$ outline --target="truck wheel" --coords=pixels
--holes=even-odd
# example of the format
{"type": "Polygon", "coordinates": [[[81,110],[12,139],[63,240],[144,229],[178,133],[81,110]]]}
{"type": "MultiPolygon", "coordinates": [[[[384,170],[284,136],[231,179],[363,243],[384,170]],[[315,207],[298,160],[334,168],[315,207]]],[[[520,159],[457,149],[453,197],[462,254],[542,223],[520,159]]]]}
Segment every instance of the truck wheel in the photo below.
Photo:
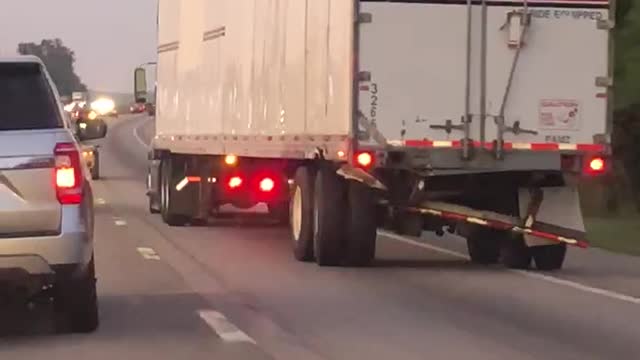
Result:
{"type": "Polygon", "coordinates": [[[91,176],[93,180],[99,180],[100,178],[100,157],[98,152],[94,151],[94,163],[92,168],[91,169],[91,176]]]}
{"type": "Polygon", "coordinates": [[[347,216],[346,261],[349,266],[369,266],[375,257],[377,230],[376,205],[373,190],[369,187],[359,182],[351,181],[348,186],[348,205],[347,216]]]}
{"type": "Polygon", "coordinates": [[[514,236],[510,233],[506,232],[502,232],[500,244],[500,260],[503,265],[509,268],[516,269],[527,269],[530,267],[532,258],[530,249],[526,244],[523,237],[520,235],[514,236]]]}
{"type": "Polygon", "coordinates": [[[314,212],[313,207],[315,175],[313,169],[309,167],[301,167],[297,169],[294,180],[294,187],[291,201],[289,214],[290,218],[289,222],[291,231],[293,250],[295,258],[300,261],[308,262],[314,260],[314,246],[313,242],[314,232],[313,226],[314,222],[314,212]]]}
{"type": "Polygon", "coordinates": [[[314,246],[316,263],[321,266],[337,266],[341,264],[343,257],[345,234],[345,208],[347,203],[346,198],[346,188],[344,180],[337,175],[332,167],[328,166],[323,166],[319,170],[315,180],[313,209],[314,229],[314,246]]]}
{"type": "Polygon", "coordinates": [[[171,226],[185,226],[189,220],[187,216],[176,214],[173,205],[173,201],[176,196],[175,184],[173,173],[173,164],[174,160],[170,157],[162,160],[161,167],[161,215],[164,222],[171,226]]]}
{"type": "Polygon", "coordinates": [[[533,256],[537,269],[544,271],[549,271],[558,270],[562,268],[565,258],[567,250],[566,244],[559,244],[557,245],[552,245],[531,247],[530,250],[533,256]]]}
{"type": "Polygon", "coordinates": [[[57,275],[55,289],[54,305],[56,316],[56,327],[58,331],[65,331],[69,330],[76,333],[89,333],[95,331],[99,325],[99,317],[95,273],[95,263],[92,257],[84,275],[79,278],[75,278],[71,272],[67,272],[57,275]]]}
{"type": "Polygon", "coordinates": [[[467,238],[467,246],[469,255],[473,263],[485,265],[494,264],[498,262],[500,257],[500,234],[495,230],[479,227],[472,230],[470,235],[467,238]]]}
{"type": "Polygon", "coordinates": [[[152,189],[151,172],[150,174],[150,170],[147,177],[147,188],[149,192],[148,196],[148,200],[149,212],[152,214],[159,214],[161,211],[161,203],[159,198],[157,194],[159,193],[158,189],[152,189]]]}

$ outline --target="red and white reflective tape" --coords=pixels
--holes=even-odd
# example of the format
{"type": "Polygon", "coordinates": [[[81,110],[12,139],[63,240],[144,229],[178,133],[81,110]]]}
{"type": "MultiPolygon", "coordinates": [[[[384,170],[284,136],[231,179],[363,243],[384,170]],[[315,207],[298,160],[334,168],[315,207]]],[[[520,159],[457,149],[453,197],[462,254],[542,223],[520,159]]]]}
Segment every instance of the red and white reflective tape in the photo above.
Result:
{"type": "Polygon", "coordinates": [[[176,185],[176,189],[177,191],[181,191],[190,183],[196,183],[201,181],[201,178],[199,177],[193,176],[189,176],[184,178],[176,185]]]}
{"type": "MultiPolygon", "coordinates": [[[[568,151],[591,152],[606,152],[606,146],[602,144],[576,144],[554,143],[519,143],[507,142],[503,144],[505,150],[552,151],[568,151]]],[[[462,141],[414,140],[394,140],[389,142],[392,146],[424,148],[447,148],[458,149],[462,148],[462,141]]],[[[473,147],[478,148],[483,148],[490,150],[494,148],[494,143],[490,142],[482,143],[474,140],[473,147]]]]}
{"type": "Polygon", "coordinates": [[[564,243],[570,245],[577,246],[581,248],[588,248],[588,244],[587,241],[574,239],[555,234],[535,230],[528,227],[523,227],[503,221],[484,219],[459,213],[428,208],[409,208],[408,210],[434,216],[441,217],[446,219],[465,222],[490,228],[534,236],[559,243],[564,243]]]}

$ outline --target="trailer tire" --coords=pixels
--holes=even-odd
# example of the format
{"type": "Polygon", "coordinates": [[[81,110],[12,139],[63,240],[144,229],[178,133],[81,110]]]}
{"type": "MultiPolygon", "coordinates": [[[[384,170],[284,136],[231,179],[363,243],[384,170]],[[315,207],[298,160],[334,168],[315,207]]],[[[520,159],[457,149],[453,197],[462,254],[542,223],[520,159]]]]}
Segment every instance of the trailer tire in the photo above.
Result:
{"type": "Polygon", "coordinates": [[[374,200],[374,194],[371,188],[359,182],[351,181],[348,185],[348,202],[346,248],[346,265],[360,267],[369,266],[375,258],[376,247],[377,229],[376,204],[374,200]]]}
{"type": "Polygon", "coordinates": [[[531,247],[530,249],[534,259],[537,269],[543,271],[552,271],[561,269],[564,262],[567,250],[566,244],[560,244],[556,245],[552,245],[531,247]]]}
{"type": "Polygon", "coordinates": [[[315,179],[315,173],[311,167],[301,167],[297,169],[294,179],[294,187],[289,210],[289,222],[294,256],[298,261],[307,262],[314,260],[314,231],[313,227],[314,223],[314,211],[313,207],[315,179]]]}
{"type": "Polygon", "coordinates": [[[330,163],[320,168],[315,179],[313,208],[314,238],[313,239],[316,263],[321,266],[338,266],[342,264],[346,232],[345,229],[345,208],[347,204],[346,197],[346,190],[345,181],[337,175],[330,163]]]}
{"type": "Polygon", "coordinates": [[[500,262],[508,268],[515,269],[528,269],[531,265],[532,255],[530,249],[525,242],[523,236],[519,235],[514,236],[514,235],[508,232],[502,232],[502,235],[500,239],[500,262]]]}
{"type": "Polygon", "coordinates": [[[468,253],[472,262],[477,264],[488,265],[498,263],[500,256],[500,235],[495,230],[479,227],[472,230],[470,234],[466,239],[467,243],[468,253]]]}
{"type": "Polygon", "coordinates": [[[149,192],[148,195],[148,201],[149,213],[154,214],[161,214],[161,203],[158,195],[161,191],[158,189],[152,189],[151,171],[150,169],[147,178],[147,188],[149,192]]]}
{"type": "Polygon", "coordinates": [[[177,196],[174,183],[175,178],[173,169],[175,160],[171,157],[167,157],[162,160],[161,167],[161,175],[160,180],[161,186],[161,215],[164,222],[169,225],[179,227],[184,226],[188,223],[189,219],[187,216],[176,213],[173,205],[176,195],[177,196]]]}
{"type": "Polygon", "coordinates": [[[99,152],[98,152],[94,150],[94,163],[92,168],[91,169],[91,174],[92,180],[99,180],[100,178],[100,159],[99,152]]]}

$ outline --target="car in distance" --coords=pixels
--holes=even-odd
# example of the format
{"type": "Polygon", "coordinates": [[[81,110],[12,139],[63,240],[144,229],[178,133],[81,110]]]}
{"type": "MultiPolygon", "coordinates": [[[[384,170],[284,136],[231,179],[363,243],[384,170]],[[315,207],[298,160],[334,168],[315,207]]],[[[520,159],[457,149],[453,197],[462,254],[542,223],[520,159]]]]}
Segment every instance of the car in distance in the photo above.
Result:
{"type": "Polygon", "coordinates": [[[138,114],[143,113],[146,111],[146,107],[144,103],[135,103],[130,106],[130,113],[134,114],[138,114]]]}
{"type": "Polygon", "coordinates": [[[74,332],[93,332],[99,323],[93,241],[94,221],[93,197],[90,172],[83,158],[82,151],[60,101],[56,90],[42,62],[36,57],[0,58],[0,96],[3,100],[0,112],[0,285],[4,288],[0,293],[15,297],[26,304],[37,299],[53,302],[56,315],[56,327],[74,332]]]}

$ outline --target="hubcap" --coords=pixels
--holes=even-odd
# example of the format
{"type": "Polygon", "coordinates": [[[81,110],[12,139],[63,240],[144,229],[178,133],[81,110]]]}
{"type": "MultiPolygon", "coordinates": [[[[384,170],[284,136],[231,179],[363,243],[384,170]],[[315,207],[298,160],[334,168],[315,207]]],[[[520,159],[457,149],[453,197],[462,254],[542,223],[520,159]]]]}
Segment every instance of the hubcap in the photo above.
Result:
{"type": "Polygon", "coordinates": [[[297,241],[300,239],[302,228],[302,196],[300,187],[296,186],[293,198],[292,207],[292,217],[291,221],[293,233],[294,240],[297,241]]]}

